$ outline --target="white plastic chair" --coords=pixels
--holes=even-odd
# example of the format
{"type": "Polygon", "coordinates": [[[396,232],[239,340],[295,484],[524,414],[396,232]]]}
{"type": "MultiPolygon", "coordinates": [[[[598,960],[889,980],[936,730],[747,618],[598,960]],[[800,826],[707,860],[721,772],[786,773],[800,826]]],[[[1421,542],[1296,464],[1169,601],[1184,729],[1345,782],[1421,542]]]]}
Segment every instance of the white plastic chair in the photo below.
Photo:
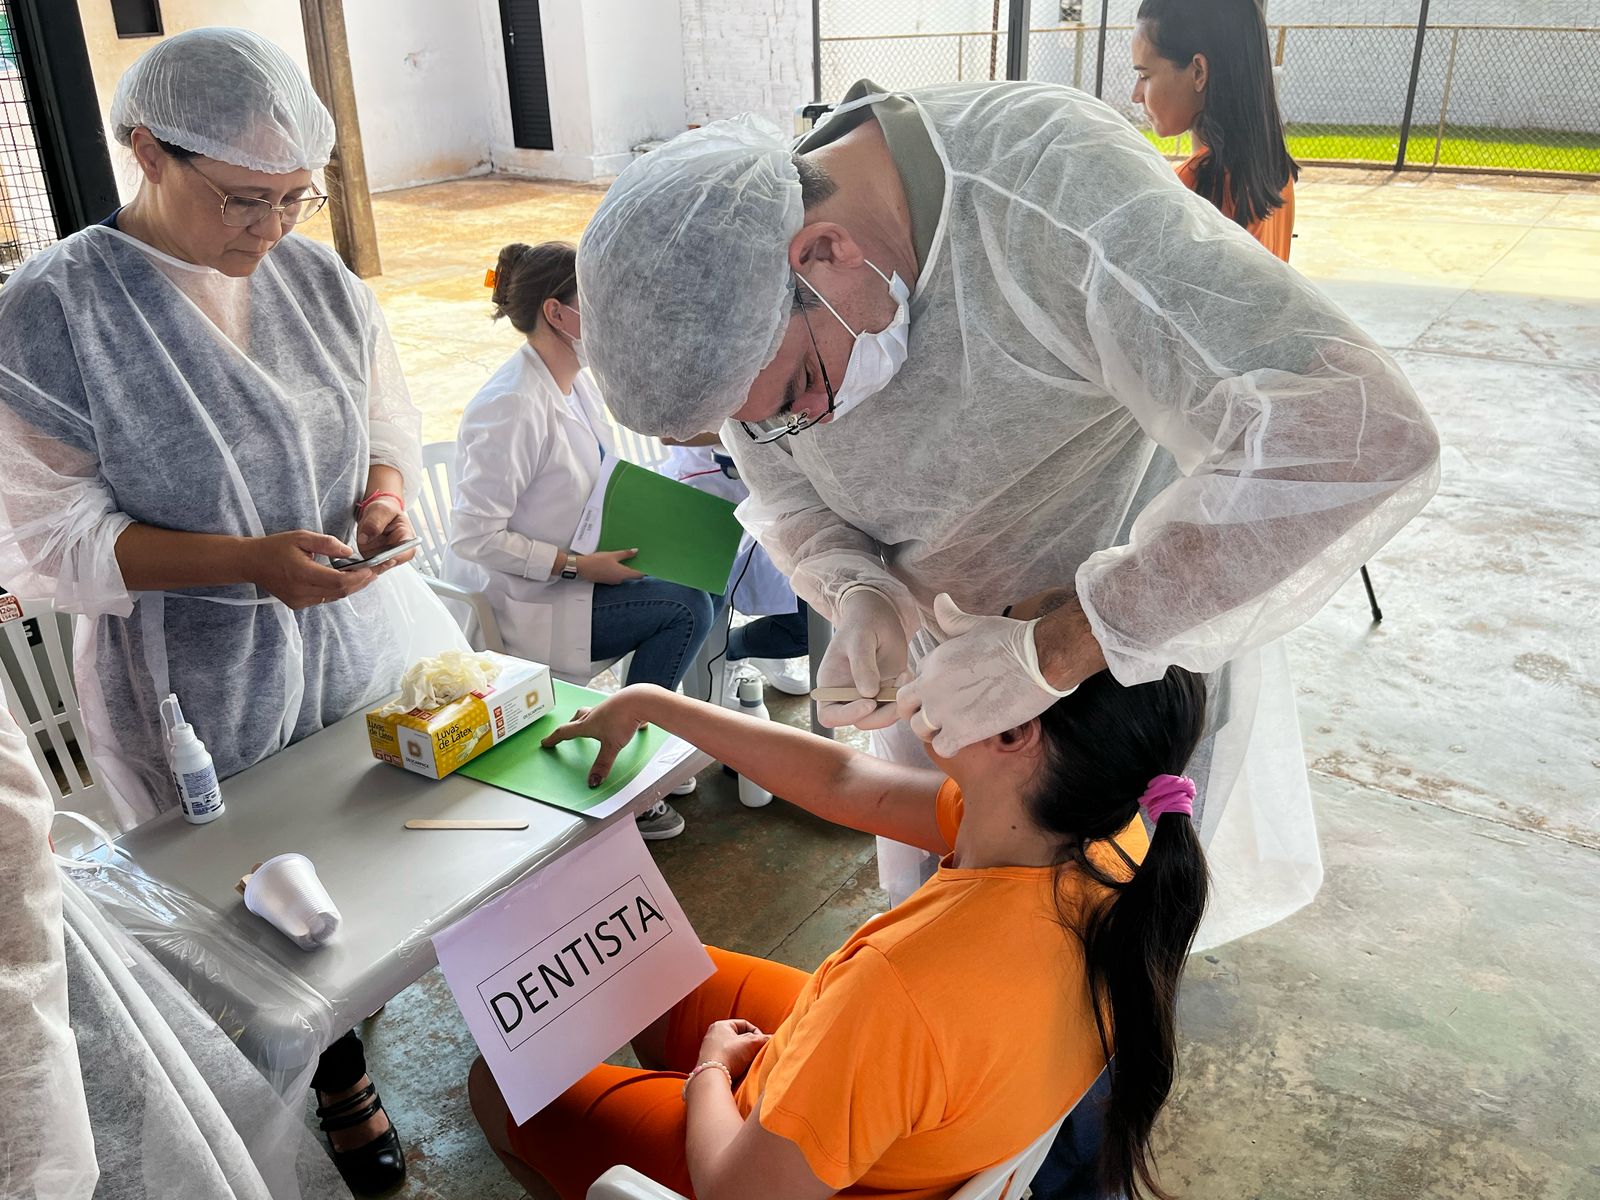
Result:
{"type": "MultiPolygon", "coordinates": [[[[429,587],[449,606],[456,603],[470,610],[469,619],[462,626],[473,649],[504,652],[505,646],[488,596],[442,579],[445,556],[449,546],[457,466],[457,442],[435,442],[423,446],[424,479],[412,509],[414,531],[421,540],[416,561],[429,587]]],[[[626,671],[631,655],[591,662],[588,678],[569,682],[586,683],[612,668],[620,681],[626,682],[626,671]]]]}
{"type": "MultiPolygon", "coordinates": [[[[1041,1165],[1066,1117],[1063,1116],[1033,1144],[1017,1155],[980,1173],[953,1195],[952,1200],[1024,1200],[1029,1185],[1041,1165]]],[[[631,1168],[619,1165],[610,1169],[596,1180],[587,1193],[587,1200],[686,1200],[680,1194],[652,1180],[631,1168]]]]}
{"type": "Polygon", "coordinates": [[[96,778],[71,671],[71,618],[44,605],[25,606],[23,618],[0,623],[0,681],[8,709],[25,735],[34,758],[58,809],[68,808],[97,812],[103,789],[96,778]]]}
{"type": "Polygon", "coordinates": [[[670,450],[657,438],[639,434],[619,424],[608,410],[606,414],[612,433],[613,443],[619,457],[636,465],[653,469],[665,461],[670,450]]]}
{"type": "Polygon", "coordinates": [[[492,607],[486,595],[447,581],[443,578],[445,556],[448,551],[453,500],[456,478],[457,443],[437,442],[422,446],[423,482],[412,508],[413,528],[421,541],[415,563],[429,586],[455,614],[457,605],[468,609],[468,620],[461,622],[470,643],[476,650],[504,652],[504,644],[492,607]]]}

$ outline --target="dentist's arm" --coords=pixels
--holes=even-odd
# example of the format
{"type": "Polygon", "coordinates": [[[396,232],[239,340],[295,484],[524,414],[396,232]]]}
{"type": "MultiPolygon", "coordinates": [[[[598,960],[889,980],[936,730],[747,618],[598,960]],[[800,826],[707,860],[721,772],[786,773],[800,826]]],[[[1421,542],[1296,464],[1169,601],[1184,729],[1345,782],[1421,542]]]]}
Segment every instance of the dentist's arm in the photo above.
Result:
{"type": "Polygon", "coordinates": [[[829,822],[914,845],[937,854],[949,851],[936,820],[936,795],[945,778],[937,771],[909,767],[880,760],[838,743],[770,721],[749,717],[646,684],[627,687],[553,732],[543,741],[546,748],[580,736],[601,742],[589,780],[593,787],[606,777],[619,752],[646,722],[679,736],[767,790],[829,822]]]}

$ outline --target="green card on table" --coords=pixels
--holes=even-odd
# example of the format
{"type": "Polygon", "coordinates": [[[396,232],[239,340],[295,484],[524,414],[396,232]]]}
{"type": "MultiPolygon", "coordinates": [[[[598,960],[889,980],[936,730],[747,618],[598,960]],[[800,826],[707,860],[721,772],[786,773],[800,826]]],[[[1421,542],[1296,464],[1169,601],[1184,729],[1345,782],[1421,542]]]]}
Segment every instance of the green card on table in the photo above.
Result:
{"type": "Polygon", "coordinates": [[[608,456],[582,515],[571,545],[580,553],[638,548],[639,553],[626,563],[645,574],[715,594],[725,591],[743,532],[731,502],[623,460],[608,456]]]}
{"type": "Polygon", "coordinates": [[[571,720],[577,708],[593,707],[605,698],[604,694],[557,680],[554,684],[555,706],[552,712],[459,768],[457,773],[511,792],[580,814],[600,805],[633,780],[668,740],[668,734],[652,725],[646,725],[619,754],[607,779],[599,787],[589,788],[587,779],[600,743],[586,738],[573,739],[548,750],[540,744],[554,729],[571,720]]]}

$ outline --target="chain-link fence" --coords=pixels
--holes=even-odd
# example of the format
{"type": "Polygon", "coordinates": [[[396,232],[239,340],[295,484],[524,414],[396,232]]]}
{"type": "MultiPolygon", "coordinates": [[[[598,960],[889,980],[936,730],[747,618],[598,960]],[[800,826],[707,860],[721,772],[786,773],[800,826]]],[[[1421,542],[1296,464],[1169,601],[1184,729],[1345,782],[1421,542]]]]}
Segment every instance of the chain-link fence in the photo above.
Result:
{"type": "MultiPolygon", "coordinates": [[[[1367,23],[1269,23],[1268,34],[1290,151],[1302,162],[1600,176],[1600,24],[1367,23]]],[[[892,88],[1007,77],[1007,5],[957,4],[943,9],[943,18],[986,16],[988,27],[937,29],[918,3],[915,32],[892,31],[894,4],[871,6],[872,23],[838,35],[824,5],[820,56],[823,99],[834,99],[860,77],[892,88]]],[[[1122,24],[1098,24],[1100,4],[1059,0],[1060,24],[1040,25],[1041,4],[1034,0],[1031,27],[1014,35],[1026,39],[1026,77],[1096,92],[1143,129],[1148,124],[1131,99],[1134,77],[1131,60],[1132,5],[1121,0],[1122,24]]],[[[1484,16],[1487,10],[1469,0],[1434,0],[1434,14],[1484,16]]],[[[1188,152],[1187,137],[1156,142],[1169,155],[1188,152]]],[[[1508,0],[1506,12],[1537,12],[1508,0]]]]}
{"type": "Polygon", "coordinates": [[[10,0],[0,0],[0,277],[16,268],[28,255],[55,242],[59,235],[56,215],[40,155],[37,138],[37,118],[26,91],[23,68],[15,42],[10,0]]]}

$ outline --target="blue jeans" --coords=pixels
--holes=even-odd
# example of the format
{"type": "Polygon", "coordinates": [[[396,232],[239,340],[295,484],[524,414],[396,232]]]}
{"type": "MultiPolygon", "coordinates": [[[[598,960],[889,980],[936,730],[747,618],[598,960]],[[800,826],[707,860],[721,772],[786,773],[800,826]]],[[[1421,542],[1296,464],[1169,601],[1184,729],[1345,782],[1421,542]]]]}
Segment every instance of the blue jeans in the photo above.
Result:
{"type": "Polygon", "coordinates": [[[596,660],[617,658],[631,652],[634,656],[627,676],[630,683],[655,683],[670,690],[676,688],[711,630],[715,602],[707,593],[655,578],[648,577],[615,585],[594,585],[591,625],[591,653],[596,660]]]}
{"type": "Polygon", "coordinates": [[[798,601],[798,611],[791,614],[782,614],[760,617],[732,630],[729,637],[727,657],[731,662],[753,657],[768,659],[785,659],[805,656],[808,652],[808,607],[804,601],[798,601]]]}
{"type": "Polygon", "coordinates": [[[1107,1194],[1099,1184],[1098,1158],[1105,1134],[1104,1107],[1110,1095],[1110,1073],[1107,1069],[1077,1104],[1062,1126],[1047,1157],[1032,1182],[1032,1194],[1039,1200],[1121,1200],[1107,1194]]]}

